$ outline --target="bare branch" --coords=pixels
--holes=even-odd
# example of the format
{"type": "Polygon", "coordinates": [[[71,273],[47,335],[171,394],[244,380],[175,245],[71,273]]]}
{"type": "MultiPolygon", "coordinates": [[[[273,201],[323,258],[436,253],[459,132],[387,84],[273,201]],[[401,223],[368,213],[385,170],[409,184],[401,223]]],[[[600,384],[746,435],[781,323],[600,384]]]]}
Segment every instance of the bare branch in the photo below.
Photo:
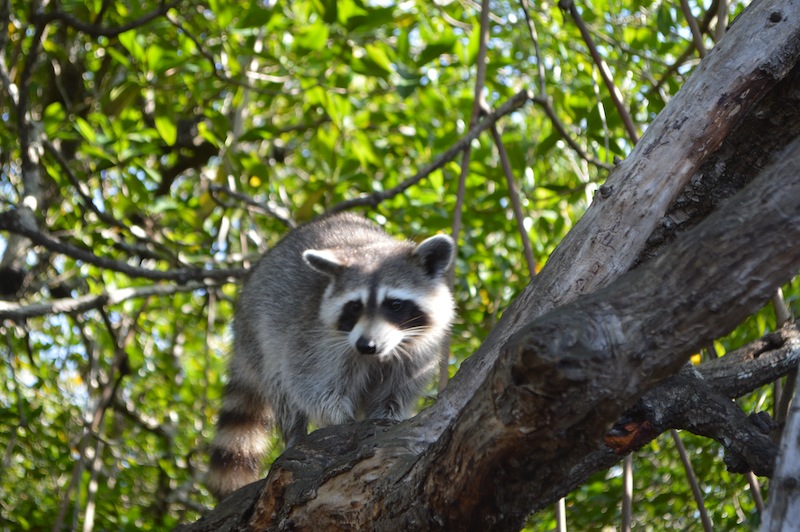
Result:
{"type": "MultiPolygon", "coordinates": [[[[653,93],[657,93],[666,82],[674,76],[675,72],[680,68],[695,51],[695,46],[693,40],[689,45],[663,74],[661,78],[648,90],[647,98],[651,97],[653,93]]],[[[713,0],[711,5],[705,15],[698,28],[701,33],[707,32],[711,22],[714,18],[717,10],[721,3],[726,4],[725,0],[713,0]]]]}
{"type": "Polygon", "coordinates": [[[689,484],[699,512],[704,531],[709,532],[713,531],[713,526],[706,510],[701,489],[698,482],[697,477],[685,447],[683,444],[678,430],[672,428],[669,432],[674,442],[685,471],[687,475],[687,479],[689,484]]]}
{"type": "Polygon", "coordinates": [[[527,0],[520,0],[521,5],[525,16],[537,60],[537,73],[539,94],[533,97],[532,101],[536,104],[542,107],[548,117],[556,130],[575,153],[582,159],[594,165],[607,170],[611,170],[611,165],[602,162],[592,157],[580,146],[572,138],[566,127],[560,119],[552,106],[552,103],[547,94],[547,87],[543,56],[540,47],[536,28],[530,13],[530,9],[527,0]]]}
{"type": "Polygon", "coordinates": [[[166,14],[171,9],[178,6],[183,0],[173,0],[169,2],[162,1],[158,8],[138,18],[121,25],[113,27],[103,27],[98,25],[87,23],[76,18],[70,14],[62,11],[53,11],[46,13],[36,13],[31,17],[31,21],[38,27],[45,27],[53,22],[57,21],[95,38],[100,37],[116,37],[122,33],[138,28],[166,14]]]}
{"type": "MultiPolygon", "coordinates": [[[[485,86],[488,36],[490,31],[490,8],[488,0],[483,0],[481,4],[481,12],[479,28],[479,47],[476,59],[476,75],[472,110],[469,125],[470,131],[475,126],[482,113],[484,100],[483,91],[485,86]]],[[[456,199],[451,227],[451,234],[457,247],[461,230],[463,211],[466,193],[466,179],[469,172],[469,163],[471,155],[471,142],[464,146],[461,160],[456,199]]],[[[438,389],[439,394],[445,388],[449,378],[449,365],[450,349],[449,335],[442,349],[440,357],[438,389]]],[[[448,282],[452,289],[455,279],[455,263],[448,273],[448,282]]]]}
{"type": "Polygon", "coordinates": [[[368,206],[375,207],[383,201],[391,198],[403,192],[452,160],[475,139],[488,129],[502,117],[518,109],[531,99],[531,95],[526,89],[513,96],[491,114],[485,117],[463,137],[431,163],[393,188],[380,192],[376,192],[340,202],[328,209],[329,213],[338,212],[360,206],[368,206]]]}
{"type": "Polygon", "coordinates": [[[62,253],[76,259],[96,266],[125,274],[132,277],[139,277],[157,280],[170,280],[184,283],[194,280],[239,278],[243,275],[244,269],[224,269],[180,268],[163,271],[144,268],[130,265],[120,261],[96,255],[91,251],[56,239],[35,228],[25,224],[19,210],[11,210],[0,213],[0,230],[4,230],[27,237],[33,242],[55,252],[62,253]]]}
{"type": "Polygon", "coordinates": [[[600,168],[607,170],[611,170],[613,166],[607,163],[601,161],[589,155],[573,138],[557,114],[550,99],[547,96],[537,97],[532,98],[532,101],[543,109],[556,130],[575,153],[582,159],[600,168]]]}
{"type": "Polygon", "coordinates": [[[707,55],[707,51],[703,43],[703,37],[696,20],[691,12],[691,10],[687,0],[681,0],[681,8],[692,35],[694,45],[698,52],[701,58],[705,57],[707,55]]]}
{"type": "Polygon", "coordinates": [[[592,57],[597,66],[617,110],[624,124],[630,138],[634,143],[638,141],[639,136],[629,112],[622,102],[622,97],[615,84],[608,66],[600,55],[587,27],[575,5],[574,0],[559,0],[559,7],[569,12],[578,27],[592,57]]]}
{"type": "Polygon", "coordinates": [[[288,228],[292,228],[296,226],[295,222],[291,217],[289,211],[285,208],[272,202],[260,202],[249,196],[233,190],[228,187],[215,183],[211,183],[209,189],[212,194],[219,193],[225,194],[255,208],[276,219],[288,228]]]}
{"type": "Polygon", "coordinates": [[[699,373],[719,392],[732,399],[740,397],[759,387],[766,385],[797,367],[800,362],[800,322],[786,324],[776,332],[768,334],[758,340],[718,358],[706,362],[698,367],[699,373]],[[768,352],[770,356],[763,356],[768,352]]]}
{"type": "Polygon", "coordinates": [[[491,130],[495,144],[497,147],[509,191],[509,196],[517,225],[518,232],[522,242],[528,270],[531,280],[536,274],[536,261],[534,256],[530,239],[527,231],[524,226],[524,215],[520,200],[520,193],[515,181],[512,168],[500,134],[496,125],[493,125],[491,130]]]}
{"type": "MultiPolygon", "coordinates": [[[[133,335],[127,334],[123,340],[119,338],[107,314],[100,310],[108,332],[113,341],[114,349],[114,356],[105,381],[100,388],[101,392],[94,409],[90,422],[84,427],[78,447],[78,458],[73,468],[72,475],[69,486],[63,495],[58,514],[53,525],[53,532],[58,532],[63,529],[64,522],[71,497],[71,492],[78,486],[82,472],[89,457],[86,452],[92,438],[99,440],[94,450],[99,453],[102,449],[102,445],[99,441],[102,437],[102,422],[116,395],[122,380],[129,374],[128,357],[126,350],[127,344],[133,339],[133,335]]],[[[139,320],[137,315],[134,321],[139,320]]]]}
{"type": "Polygon", "coordinates": [[[520,0],[520,2],[526,21],[528,29],[534,48],[537,64],[537,71],[539,95],[541,97],[546,97],[546,90],[547,86],[545,69],[537,32],[536,27],[530,13],[530,8],[527,0],[520,0]]]}
{"type": "MultiPolygon", "coordinates": [[[[778,532],[790,529],[798,524],[800,517],[800,484],[798,480],[800,476],[800,447],[797,443],[800,439],[800,401],[795,401],[792,405],[782,440],[780,454],[775,477],[770,485],[770,494],[767,510],[761,526],[761,532],[778,532]]],[[[795,383],[796,388],[800,389],[800,383],[795,383]]]]}
{"type": "Polygon", "coordinates": [[[69,314],[80,313],[106,306],[112,306],[130,299],[169,295],[177,293],[211,289],[218,286],[204,283],[192,282],[184,284],[140,286],[107,291],[101,294],[59,299],[47,302],[24,305],[0,301],[0,320],[8,319],[13,321],[20,322],[28,318],[40,316],[65,313],[69,314]]]}
{"type": "MultiPolygon", "coordinates": [[[[725,461],[731,471],[741,473],[751,470],[762,476],[772,476],[778,449],[771,437],[770,431],[776,426],[765,413],[758,415],[748,416],[728,397],[713,388],[712,383],[701,378],[700,374],[692,366],[686,366],[680,373],[665,380],[647,392],[623,417],[610,432],[606,440],[609,445],[621,452],[626,452],[639,447],[668,428],[688,430],[692,433],[713,439],[721,444],[726,450],[725,461]],[[626,441],[630,442],[631,446],[617,444],[626,441]],[[623,436],[625,432],[632,429],[631,435],[623,436]]],[[[686,472],[693,474],[689,465],[686,472]]],[[[702,507],[702,497],[697,500],[702,507]]]]}

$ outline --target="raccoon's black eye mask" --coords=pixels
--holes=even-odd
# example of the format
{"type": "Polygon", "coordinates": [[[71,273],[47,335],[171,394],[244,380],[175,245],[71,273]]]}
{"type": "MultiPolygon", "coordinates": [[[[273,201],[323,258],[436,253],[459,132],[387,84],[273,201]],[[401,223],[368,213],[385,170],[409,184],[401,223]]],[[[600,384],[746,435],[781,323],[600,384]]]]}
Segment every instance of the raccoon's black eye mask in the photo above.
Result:
{"type": "Polygon", "coordinates": [[[338,327],[340,331],[347,332],[351,331],[357,322],[363,310],[364,304],[359,300],[349,301],[344,305],[338,321],[338,327]]]}
{"type": "Polygon", "coordinates": [[[405,329],[424,326],[428,324],[428,318],[419,306],[414,301],[395,298],[389,298],[384,300],[381,306],[381,311],[385,319],[401,329],[405,329]]]}

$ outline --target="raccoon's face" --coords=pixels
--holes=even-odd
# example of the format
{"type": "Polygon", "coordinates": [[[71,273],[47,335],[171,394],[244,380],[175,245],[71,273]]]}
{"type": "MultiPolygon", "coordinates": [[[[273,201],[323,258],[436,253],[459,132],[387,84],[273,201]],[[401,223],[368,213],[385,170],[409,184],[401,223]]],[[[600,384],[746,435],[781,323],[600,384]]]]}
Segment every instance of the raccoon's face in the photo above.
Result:
{"type": "Polygon", "coordinates": [[[415,247],[399,242],[395,245],[372,248],[354,253],[350,250],[306,250],[303,255],[309,266],[331,278],[321,303],[320,318],[326,329],[338,331],[346,337],[350,349],[362,355],[373,355],[381,359],[396,356],[410,356],[421,347],[436,348],[453,317],[453,302],[446,280],[446,273],[453,259],[454,245],[449,237],[437,234],[415,247]]]}

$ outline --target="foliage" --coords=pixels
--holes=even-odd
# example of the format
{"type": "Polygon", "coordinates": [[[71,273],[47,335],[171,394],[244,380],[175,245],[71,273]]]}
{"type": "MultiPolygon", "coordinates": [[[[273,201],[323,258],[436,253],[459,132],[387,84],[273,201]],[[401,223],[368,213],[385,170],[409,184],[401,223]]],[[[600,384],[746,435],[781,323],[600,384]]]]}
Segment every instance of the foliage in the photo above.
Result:
{"type": "MultiPolygon", "coordinates": [[[[36,196],[39,224],[60,239],[114,261],[110,268],[34,246],[21,249],[10,235],[0,241],[2,275],[24,272],[23,284],[6,290],[5,298],[25,304],[159,286],[167,292],[149,297],[124,297],[72,314],[50,313],[0,325],[2,331],[0,525],[4,530],[41,529],[58,525],[86,529],[165,529],[199,516],[213,501],[201,482],[222,388],[237,277],[293,223],[306,221],[345,200],[397,186],[451,147],[470,128],[479,44],[479,5],[467,2],[374,2],[359,0],[108,2],[5,2],[1,5],[8,32],[0,38],[4,87],[0,115],[0,195],[3,211],[36,196]],[[118,265],[132,265],[150,272],[231,270],[230,275],[160,281],[152,276],[120,273],[118,265]],[[38,184],[25,166],[28,141],[41,157],[38,184]]],[[[484,98],[492,110],[523,89],[532,89],[535,100],[499,121],[538,269],[584,210],[615,157],[625,157],[633,143],[574,22],[552,2],[537,3],[528,9],[541,52],[537,55],[522,3],[492,1],[484,98]]],[[[460,316],[454,330],[450,374],[477,347],[529,276],[496,145],[487,132],[471,143],[455,290],[460,316]]],[[[680,4],[644,0],[595,0],[578,5],[638,129],[644,129],[699,62],[680,4]]],[[[449,229],[457,206],[460,156],[404,191],[364,211],[392,232],[414,238],[449,229]]],[[[685,508],[694,504],[670,441],[664,436],[638,457],[634,521],[644,528],[687,527],[685,508]]],[[[717,446],[689,437],[690,453],[706,487],[710,513],[721,528],[756,521],[746,482],[725,472],[717,446]]],[[[576,529],[601,528],[619,523],[620,472],[613,470],[596,476],[567,499],[569,520],[576,529]]],[[[730,350],[776,326],[766,309],[717,347],[730,350]]],[[[545,512],[530,518],[531,529],[550,528],[552,515],[545,512]]],[[[748,410],[772,402],[769,389],[746,401],[748,410]]],[[[688,2],[701,22],[718,8],[688,2]]],[[[797,283],[785,292],[796,309],[797,283]]],[[[715,24],[704,23],[709,48],[715,24]]]]}

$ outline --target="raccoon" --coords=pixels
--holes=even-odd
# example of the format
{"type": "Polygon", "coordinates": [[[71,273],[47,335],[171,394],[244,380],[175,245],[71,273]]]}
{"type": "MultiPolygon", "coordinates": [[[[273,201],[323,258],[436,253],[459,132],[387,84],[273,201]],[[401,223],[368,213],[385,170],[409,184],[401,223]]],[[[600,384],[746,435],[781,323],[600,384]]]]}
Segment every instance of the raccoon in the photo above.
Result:
{"type": "Polygon", "coordinates": [[[374,223],[354,214],[340,214],[322,218],[293,230],[261,258],[242,288],[234,319],[234,348],[212,450],[208,487],[220,498],[259,478],[261,461],[267,449],[267,430],[276,426],[288,447],[306,434],[309,422],[319,427],[349,422],[358,419],[405,419],[434,373],[442,344],[454,316],[454,303],[446,278],[456,250],[452,239],[445,235],[432,236],[417,245],[392,238],[374,223]]]}

